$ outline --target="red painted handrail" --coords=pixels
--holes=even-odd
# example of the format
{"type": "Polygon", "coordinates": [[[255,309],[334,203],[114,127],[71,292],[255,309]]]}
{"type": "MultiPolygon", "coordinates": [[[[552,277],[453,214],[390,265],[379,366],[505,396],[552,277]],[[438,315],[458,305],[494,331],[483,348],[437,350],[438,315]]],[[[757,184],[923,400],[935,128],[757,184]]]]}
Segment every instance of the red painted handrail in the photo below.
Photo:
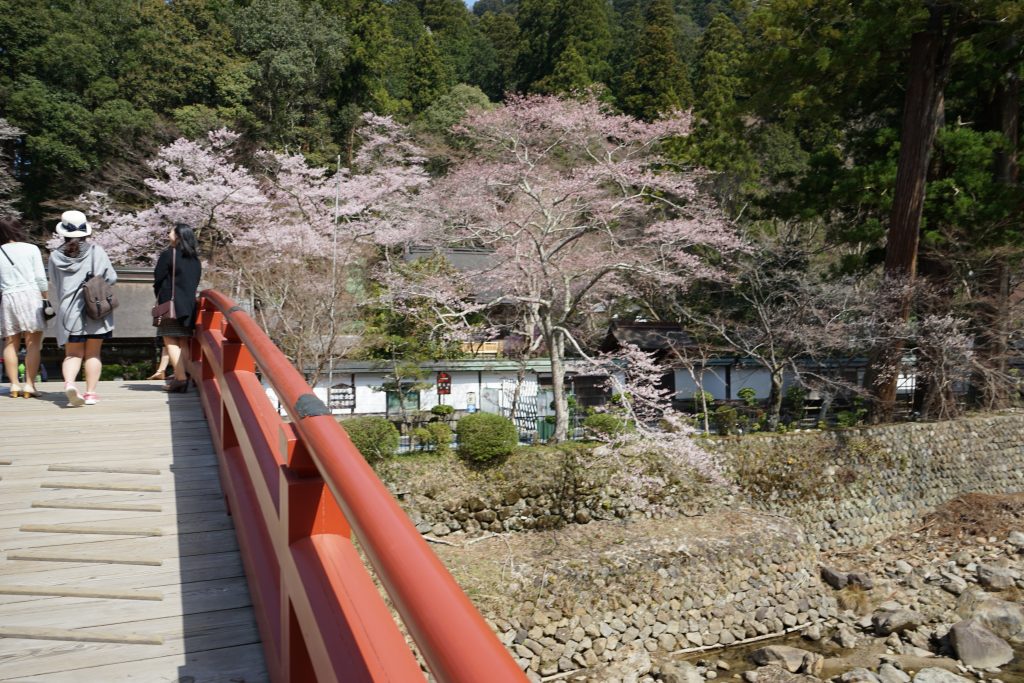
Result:
{"type": "Polygon", "coordinates": [[[272,681],[279,682],[389,681],[400,683],[425,680],[422,670],[359,555],[364,554],[433,676],[441,683],[524,682],[525,676],[335,420],[286,358],[247,313],[216,290],[202,291],[196,334],[191,351],[194,377],[199,377],[201,400],[219,457],[221,479],[235,525],[272,681]],[[256,374],[257,367],[273,389],[292,421],[286,423],[274,409],[256,374]],[[360,548],[352,543],[353,531],[360,548]]]}

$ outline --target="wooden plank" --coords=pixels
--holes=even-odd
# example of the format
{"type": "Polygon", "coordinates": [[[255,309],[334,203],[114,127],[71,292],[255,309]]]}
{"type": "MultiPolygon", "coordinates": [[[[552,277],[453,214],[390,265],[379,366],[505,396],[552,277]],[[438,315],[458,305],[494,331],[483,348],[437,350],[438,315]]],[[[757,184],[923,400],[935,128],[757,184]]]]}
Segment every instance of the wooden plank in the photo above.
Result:
{"type": "Polygon", "coordinates": [[[38,552],[34,553],[8,553],[6,559],[14,561],[49,562],[74,563],[90,563],[159,566],[163,565],[163,560],[152,560],[130,557],[92,556],[38,552]]]}
{"type": "Polygon", "coordinates": [[[0,625],[0,681],[59,683],[63,681],[230,681],[251,683],[268,680],[236,538],[220,487],[217,459],[196,394],[166,396],[156,383],[103,383],[100,405],[68,409],[59,383],[43,384],[44,399],[0,405],[5,429],[37,437],[18,444],[17,452],[5,453],[0,492],[0,625]]]}
{"type": "Polygon", "coordinates": [[[159,529],[132,529],[124,527],[101,527],[42,525],[23,525],[19,530],[29,533],[54,533],[85,534],[139,536],[160,536],[163,532],[159,529]]]}
{"type": "Polygon", "coordinates": [[[140,644],[159,645],[163,643],[162,638],[129,634],[122,634],[90,630],[77,631],[64,629],[50,628],[14,627],[0,626],[0,638],[15,638],[85,642],[132,644],[140,644]]]}
{"type": "Polygon", "coordinates": [[[163,490],[162,486],[154,485],[105,484],[70,483],[64,482],[57,482],[51,483],[47,482],[39,485],[44,488],[58,489],[126,491],[147,492],[159,492],[163,490]]]}
{"type": "Polygon", "coordinates": [[[35,508],[70,509],[87,510],[157,512],[162,512],[162,505],[147,504],[111,503],[91,502],[65,501],[55,501],[49,502],[33,501],[30,507],[35,508]]]}
{"type": "Polygon", "coordinates": [[[104,466],[59,465],[51,465],[47,467],[47,471],[70,472],[93,473],[137,474],[135,475],[158,475],[162,474],[161,470],[157,468],[153,468],[104,466]]]}
{"type": "Polygon", "coordinates": [[[15,585],[6,585],[0,584],[0,595],[20,595],[66,597],[101,598],[109,599],[158,601],[163,600],[163,593],[135,591],[113,590],[100,590],[85,588],[46,588],[39,586],[15,585]]]}

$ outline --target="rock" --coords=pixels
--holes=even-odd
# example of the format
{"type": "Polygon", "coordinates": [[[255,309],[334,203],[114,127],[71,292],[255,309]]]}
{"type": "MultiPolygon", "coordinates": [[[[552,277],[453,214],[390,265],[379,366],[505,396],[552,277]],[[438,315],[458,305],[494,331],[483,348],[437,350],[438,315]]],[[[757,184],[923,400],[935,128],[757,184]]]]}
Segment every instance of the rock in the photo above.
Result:
{"type": "Polygon", "coordinates": [[[822,637],[822,630],[820,624],[813,624],[804,630],[802,636],[804,638],[813,642],[820,641],[822,637]]]}
{"type": "Polygon", "coordinates": [[[664,683],[703,683],[704,679],[693,664],[683,661],[681,662],[668,662],[661,666],[661,680],[664,683]]]}
{"type": "Polygon", "coordinates": [[[960,595],[968,586],[967,581],[958,575],[947,571],[943,571],[939,574],[946,581],[940,586],[946,591],[954,595],[960,595]]]}
{"type": "Polygon", "coordinates": [[[1005,590],[1014,587],[1016,578],[1020,578],[1020,574],[1012,569],[986,564],[980,564],[977,568],[977,578],[980,585],[992,588],[996,590],[1005,590]]]}
{"type": "Polygon", "coordinates": [[[820,568],[820,574],[823,581],[834,589],[838,590],[844,588],[849,582],[848,575],[844,573],[823,565],[820,568]]]}
{"type": "Polygon", "coordinates": [[[750,653],[749,657],[751,661],[759,666],[766,666],[772,664],[778,664],[791,673],[801,672],[816,675],[821,671],[823,660],[821,656],[802,649],[785,646],[767,646],[756,650],[750,653]]]}
{"type": "Polygon", "coordinates": [[[847,575],[850,585],[854,585],[859,586],[866,590],[871,590],[874,586],[873,581],[869,575],[864,573],[851,573],[847,575]]]}
{"type": "Polygon", "coordinates": [[[820,683],[819,679],[805,674],[793,674],[777,664],[761,667],[754,672],[746,672],[757,674],[753,679],[748,678],[748,683],[820,683]]]}
{"type": "Polygon", "coordinates": [[[996,635],[1004,639],[1011,640],[1024,637],[1024,606],[990,596],[976,587],[972,587],[961,594],[956,603],[956,613],[963,619],[975,618],[996,635]]]}
{"type": "Polygon", "coordinates": [[[911,677],[903,671],[895,667],[892,663],[886,662],[879,667],[877,676],[881,683],[909,683],[911,677]]]}
{"type": "Polygon", "coordinates": [[[1024,549],[1024,532],[1020,531],[1013,531],[1008,535],[1007,542],[1012,545],[1019,550],[1024,549]]]}
{"type": "Polygon", "coordinates": [[[631,648],[628,655],[608,667],[602,674],[602,680],[609,680],[622,681],[622,683],[638,683],[640,677],[650,673],[652,665],[649,653],[645,649],[641,648],[631,648]]]}
{"type": "Polygon", "coordinates": [[[978,668],[988,668],[999,667],[1011,661],[1014,656],[1014,652],[1008,643],[993,633],[975,618],[956,623],[950,630],[948,637],[956,655],[964,664],[978,668]]]}
{"type": "Polygon", "coordinates": [[[857,634],[848,625],[841,625],[833,635],[832,639],[841,647],[845,649],[852,649],[856,647],[858,639],[857,634]]]}
{"type": "Polygon", "coordinates": [[[434,525],[431,529],[431,533],[435,536],[440,537],[448,535],[451,531],[448,525],[444,523],[439,523],[434,525]]]}
{"type": "Polygon", "coordinates": [[[898,560],[895,564],[895,568],[898,573],[903,574],[909,574],[913,572],[913,567],[909,563],[904,560],[898,560]]]}
{"type": "Polygon", "coordinates": [[[875,674],[864,668],[856,668],[852,670],[844,673],[838,678],[843,683],[879,683],[880,679],[875,674]]]}
{"type": "Polygon", "coordinates": [[[913,679],[913,683],[972,683],[969,679],[956,675],[944,669],[935,667],[920,669],[913,679]]]}
{"type": "Polygon", "coordinates": [[[883,636],[887,636],[892,633],[899,633],[906,630],[916,628],[924,622],[924,616],[917,612],[903,609],[892,611],[879,611],[872,615],[871,622],[877,634],[883,636]]]}

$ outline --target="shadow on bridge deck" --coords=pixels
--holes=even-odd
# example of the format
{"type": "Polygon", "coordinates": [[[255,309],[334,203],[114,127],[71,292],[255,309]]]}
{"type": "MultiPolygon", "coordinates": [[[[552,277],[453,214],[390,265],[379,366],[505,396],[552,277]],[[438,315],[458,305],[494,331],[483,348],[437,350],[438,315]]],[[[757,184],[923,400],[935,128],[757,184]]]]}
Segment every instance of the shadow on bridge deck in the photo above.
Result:
{"type": "Polygon", "coordinates": [[[226,512],[217,472],[216,456],[196,393],[165,395],[158,382],[103,382],[100,405],[68,408],[60,383],[44,383],[39,399],[14,399],[0,392],[0,419],[4,444],[0,457],[0,679],[53,683],[95,681],[259,682],[268,679],[231,519],[226,512]]]}

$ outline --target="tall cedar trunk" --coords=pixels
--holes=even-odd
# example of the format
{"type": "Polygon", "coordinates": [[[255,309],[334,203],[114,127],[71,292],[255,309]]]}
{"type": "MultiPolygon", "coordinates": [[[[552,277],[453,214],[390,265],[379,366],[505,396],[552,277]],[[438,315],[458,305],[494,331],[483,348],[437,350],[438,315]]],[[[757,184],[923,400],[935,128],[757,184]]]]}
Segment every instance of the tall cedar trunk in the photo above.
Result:
{"type": "MultiPolygon", "coordinates": [[[[954,39],[955,9],[932,6],[927,30],[914,34],[911,43],[908,80],[901,131],[901,144],[886,247],[885,275],[895,285],[913,282],[916,272],[921,217],[923,210],[928,167],[935,137],[943,114],[944,88],[948,78],[954,39]]],[[[894,340],[875,350],[872,354],[868,383],[875,396],[872,413],[872,421],[891,421],[894,411],[899,366],[904,350],[904,342],[894,340]]],[[[900,304],[899,317],[904,322],[909,319],[912,301],[909,289],[900,304]]]]}
{"type": "MultiPolygon", "coordinates": [[[[979,355],[991,372],[979,378],[982,402],[989,408],[1002,408],[1008,405],[1009,396],[1008,387],[1004,379],[1008,369],[1008,361],[1010,326],[1010,264],[1005,254],[996,254],[993,265],[984,272],[981,329],[978,340],[979,355]]],[[[993,111],[995,119],[991,128],[1000,132],[1007,141],[1006,148],[997,152],[995,160],[995,176],[998,182],[1011,186],[1019,183],[1019,168],[1017,152],[1019,143],[1020,105],[1020,78],[1014,70],[1010,69],[996,90],[993,111]]],[[[1015,36],[1008,40],[1008,52],[1013,52],[1018,42],[1015,36]]]]}

